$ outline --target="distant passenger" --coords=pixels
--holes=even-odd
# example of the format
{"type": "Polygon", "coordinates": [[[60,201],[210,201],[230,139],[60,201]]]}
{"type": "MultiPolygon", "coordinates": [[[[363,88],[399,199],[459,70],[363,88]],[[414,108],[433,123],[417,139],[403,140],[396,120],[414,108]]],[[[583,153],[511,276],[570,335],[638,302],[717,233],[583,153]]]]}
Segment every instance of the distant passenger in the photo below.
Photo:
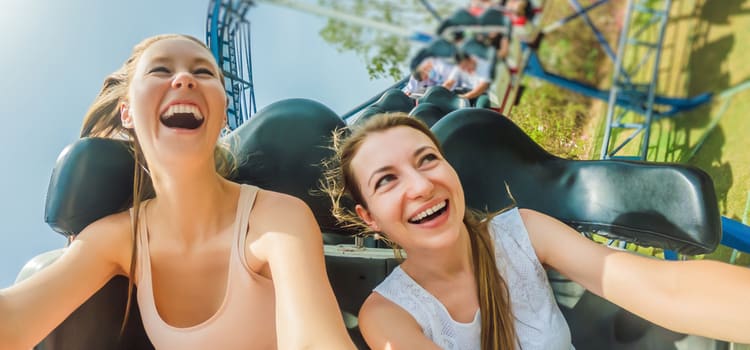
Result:
{"type": "Polygon", "coordinates": [[[476,56],[465,53],[460,53],[456,55],[457,68],[454,71],[443,85],[448,89],[456,89],[466,91],[458,96],[474,101],[486,92],[490,85],[491,81],[491,68],[489,62],[476,56]]]}
{"type": "Polygon", "coordinates": [[[441,58],[434,57],[428,58],[421,62],[412,74],[406,86],[403,90],[408,96],[412,96],[412,94],[422,95],[430,86],[443,85],[445,81],[447,81],[456,68],[456,66],[441,58]]]}

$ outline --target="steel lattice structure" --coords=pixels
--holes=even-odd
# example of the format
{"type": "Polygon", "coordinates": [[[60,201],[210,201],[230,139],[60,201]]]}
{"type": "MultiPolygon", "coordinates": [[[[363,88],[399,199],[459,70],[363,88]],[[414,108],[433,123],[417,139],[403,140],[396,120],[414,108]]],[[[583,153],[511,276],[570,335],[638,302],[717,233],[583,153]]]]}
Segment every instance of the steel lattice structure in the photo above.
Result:
{"type": "Polygon", "coordinates": [[[254,2],[249,0],[211,0],[208,9],[206,25],[206,42],[223,72],[226,92],[228,100],[228,125],[230,129],[234,130],[250,117],[256,110],[252,70],[251,47],[251,30],[250,23],[245,16],[254,2]]]}

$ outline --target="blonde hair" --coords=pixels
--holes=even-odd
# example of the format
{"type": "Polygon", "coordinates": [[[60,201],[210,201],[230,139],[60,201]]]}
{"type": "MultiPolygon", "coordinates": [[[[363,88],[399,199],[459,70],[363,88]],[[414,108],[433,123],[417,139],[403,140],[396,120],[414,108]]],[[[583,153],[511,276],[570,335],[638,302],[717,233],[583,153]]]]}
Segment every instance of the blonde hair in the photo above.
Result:
{"type": "MultiPolygon", "coordinates": [[[[128,296],[124,320],[121,329],[121,334],[124,332],[132,302],[137,256],[138,221],[142,201],[154,196],[153,185],[148,170],[137,136],[133,130],[122,126],[120,112],[120,106],[128,94],[128,90],[138,61],[146,49],[158,41],[178,38],[187,39],[196,43],[208,51],[207,46],[199,40],[191,36],[179,34],[165,34],[146,38],[133,48],[131,55],[119,69],[105,78],[102,88],[86,113],[81,128],[80,137],[98,137],[124,139],[129,140],[132,153],[135,161],[133,181],[132,208],[133,207],[131,241],[132,247],[129,274],[128,296]]],[[[235,158],[225,143],[218,142],[214,154],[217,172],[225,177],[229,177],[236,168],[235,158]]],[[[220,71],[218,78],[224,86],[224,76],[220,71]]]]}
{"type": "MultiPolygon", "coordinates": [[[[334,157],[324,162],[325,175],[321,185],[332,201],[332,214],[346,227],[359,229],[363,235],[375,234],[350,207],[356,203],[367,207],[356,181],[351,164],[353,158],[369,135],[382,132],[398,126],[409,127],[421,132],[431,140],[443,155],[443,150],[435,136],[424,123],[403,113],[375,115],[364,123],[336,131],[333,136],[334,157]]],[[[489,233],[488,220],[480,220],[479,213],[467,209],[463,221],[469,234],[475,277],[477,282],[481,319],[481,339],[482,349],[488,350],[501,349],[515,349],[516,337],[508,287],[497,268],[492,240],[489,233]]]]}

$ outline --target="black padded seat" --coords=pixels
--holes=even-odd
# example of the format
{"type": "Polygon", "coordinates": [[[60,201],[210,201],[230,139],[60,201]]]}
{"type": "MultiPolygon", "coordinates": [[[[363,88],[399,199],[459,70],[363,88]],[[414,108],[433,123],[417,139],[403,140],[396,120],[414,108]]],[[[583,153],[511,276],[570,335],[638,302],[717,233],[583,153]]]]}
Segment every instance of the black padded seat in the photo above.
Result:
{"type": "Polygon", "coordinates": [[[432,86],[426,90],[425,94],[420,98],[418,104],[429,103],[437,106],[447,113],[459,109],[469,107],[469,103],[468,100],[461,98],[455,93],[440,86],[432,86]]]}
{"type": "Polygon", "coordinates": [[[441,38],[434,41],[427,46],[419,50],[411,61],[410,64],[410,69],[414,71],[425,58],[436,57],[453,60],[457,52],[455,45],[444,39],[441,38]]]}
{"type": "Polygon", "coordinates": [[[445,110],[439,106],[431,103],[425,102],[418,105],[408,114],[415,118],[420,120],[430,127],[433,125],[449,112],[445,110]]]}
{"type": "Polygon", "coordinates": [[[336,113],[319,102],[303,99],[291,99],[273,103],[265,108],[228,136],[227,140],[238,160],[239,166],[234,181],[256,185],[262,188],[292,195],[303,200],[309,205],[322,229],[327,232],[337,232],[347,235],[348,231],[340,230],[330,212],[331,203],[327,196],[311,193],[311,190],[318,188],[318,182],[322,175],[321,161],[328,158],[333,154],[329,146],[332,133],[335,129],[344,127],[345,123],[336,113]]]}
{"type": "Polygon", "coordinates": [[[107,215],[127,209],[130,205],[133,186],[133,173],[134,161],[127,142],[100,138],[83,138],[65,148],[58,158],[50,180],[45,205],[45,221],[55,231],[69,237],[78,233],[91,223],[107,215]]]}
{"type": "MultiPolygon", "coordinates": [[[[335,221],[328,212],[331,206],[327,197],[312,195],[309,190],[317,187],[317,182],[321,175],[320,161],[332,155],[328,147],[332,130],[346,126],[336,113],[318,102],[302,99],[291,99],[272,104],[256,114],[253,118],[225,138],[238,161],[237,173],[232,179],[238,182],[257,185],[263,188],[293,195],[304,200],[313,210],[322,227],[336,231],[335,221]]],[[[76,141],[62,152],[52,173],[45,206],[45,221],[56,231],[67,236],[75,235],[92,222],[105,216],[127,209],[131,204],[133,173],[133,158],[126,141],[100,138],[85,138],[76,141]]]]}
{"type": "MultiPolygon", "coordinates": [[[[98,138],[86,138],[78,140],[64,149],[58,159],[52,174],[45,204],[45,220],[53,230],[68,237],[75,236],[91,223],[105,216],[125,210],[131,205],[134,161],[126,141],[98,138]]],[[[154,349],[147,337],[143,328],[137,303],[133,303],[124,336],[119,338],[127,297],[127,278],[115,277],[78,308],[37,346],[35,350],[94,349],[123,349],[146,350],[154,349]]]]}
{"type": "Polygon", "coordinates": [[[497,9],[493,8],[486,9],[479,17],[478,20],[479,25],[486,26],[509,26],[510,22],[507,16],[501,11],[497,9]]]}
{"type": "Polygon", "coordinates": [[[465,9],[460,9],[455,11],[451,16],[443,20],[438,27],[437,34],[440,35],[447,29],[451,27],[458,26],[471,26],[479,24],[477,17],[474,16],[465,9]]]}
{"type": "Polygon", "coordinates": [[[461,45],[461,51],[467,53],[471,55],[476,56],[489,62],[493,61],[495,49],[494,48],[487,46],[473,38],[466,41],[466,42],[461,45]]]}
{"type": "Polygon", "coordinates": [[[467,203],[470,207],[492,211],[500,209],[510,204],[504,183],[508,185],[519,206],[534,209],[558,218],[582,232],[594,232],[613,238],[621,238],[640,245],[664,248],[687,254],[702,254],[712,252],[721,240],[721,225],[717,202],[712,181],[708,175],[699,169],[687,165],[606,160],[600,161],[576,161],[555,157],[544,150],[508,119],[493,111],[480,109],[465,109],[452,112],[434,125],[432,129],[443,144],[448,159],[458,172],[464,186],[467,203]]]}
{"type": "Polygon", "coordinates": [[[120,337],[120,329],[122,325],[127,297],[128,279],[122,276],[117,276],[110,281],[76,310],[41,342],[35,346],[34,350],[89,350],[101,349],[124,350],[153,350],[154,348],[147,336],[143,327],[137,302],[133,302],[124,333],[120,337]]]}
{"type": "Polygon", "coordinates": [[[375,102],[371,105],[365,108],[356,119],[355,123],[362,123],[374,115],[391,112],[400,112],[407,113],[414,107],[416,102],[399,89],[389,89],[375,102]]]}
{"type": "MultiPolygon", "coordinates": [[[[125,210],[131,205],[134,160],[127,141],[98,138],[86,138],[78,140],[64,149],[58,159],[52,174],[45,204],[45,220],[53,230],[68,237],[75,236],[91,223],[105,216],[125,210]]],[[[34,350],[97,349],[150,350],[155,349],[147,337],[143,328],[137,303],[132,304],[124,336],[119,336],[124,314],[127,297],[127,278],[115,277],[78,308],[37,346],[34,350]]],[[[45,266],[36,266],[37,271],[45,266]]]]}

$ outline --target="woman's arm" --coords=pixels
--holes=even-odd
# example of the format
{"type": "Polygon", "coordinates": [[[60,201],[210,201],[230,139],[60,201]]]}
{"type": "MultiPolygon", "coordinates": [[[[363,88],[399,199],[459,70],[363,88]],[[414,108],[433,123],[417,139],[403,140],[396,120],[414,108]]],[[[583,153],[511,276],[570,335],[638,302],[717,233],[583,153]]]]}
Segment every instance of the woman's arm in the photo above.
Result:
{"type": "Polygon", "coordinates": [[[521,214],[536,252],[541,262],[557,270],[596,294],[652,322],[675,331],[742,343],[750,343],[750,301],[747,294],[750,289],[750,269],[708,260],[682,261],[668,261],[641,256],[628,252],[618,251],[590,241],[566,225],[547,215],[530,210],[522,210],[521,214]]]}
{"type": "Polygon", "coordinates": [[[258,194],[258,202],[263,201],[263,205],[256,204],[253,215],[262,218],[262,223],[256,222],[261,233],[257,240],[248,243],[249,252],[255,257],[268,262],[274,285],[276,301],[276,326],[279,349],[351,349],[355,348],[346,330],[341,313],[326,274],[324,259],[322,236],[312,212],[304,202],[294,197],[277,193],[263,191],[258,194]]]}
{"type": "Polygon", "coordinates": [[[0,292],[0,349],[25,349],[33,347],[47,335],[78,307],[115,275],[123,272],[121,261],[129,260],[129,216],[125,212],[124,221],[121,213],[100,220],[92,224],[82,231],[60,258],[49,266],[23,281],[0,292]]]}
{"type": "Polygon", "coordinates": [[[361,308],[359,315],[359,327],[364,338],[371,349],[376,350],[424,349],[429,350],[437,350],[441,349],[425,336],[421,328],[411,315],[397,305],[376,293],[372,293],[366,300],[361,308]]]}

